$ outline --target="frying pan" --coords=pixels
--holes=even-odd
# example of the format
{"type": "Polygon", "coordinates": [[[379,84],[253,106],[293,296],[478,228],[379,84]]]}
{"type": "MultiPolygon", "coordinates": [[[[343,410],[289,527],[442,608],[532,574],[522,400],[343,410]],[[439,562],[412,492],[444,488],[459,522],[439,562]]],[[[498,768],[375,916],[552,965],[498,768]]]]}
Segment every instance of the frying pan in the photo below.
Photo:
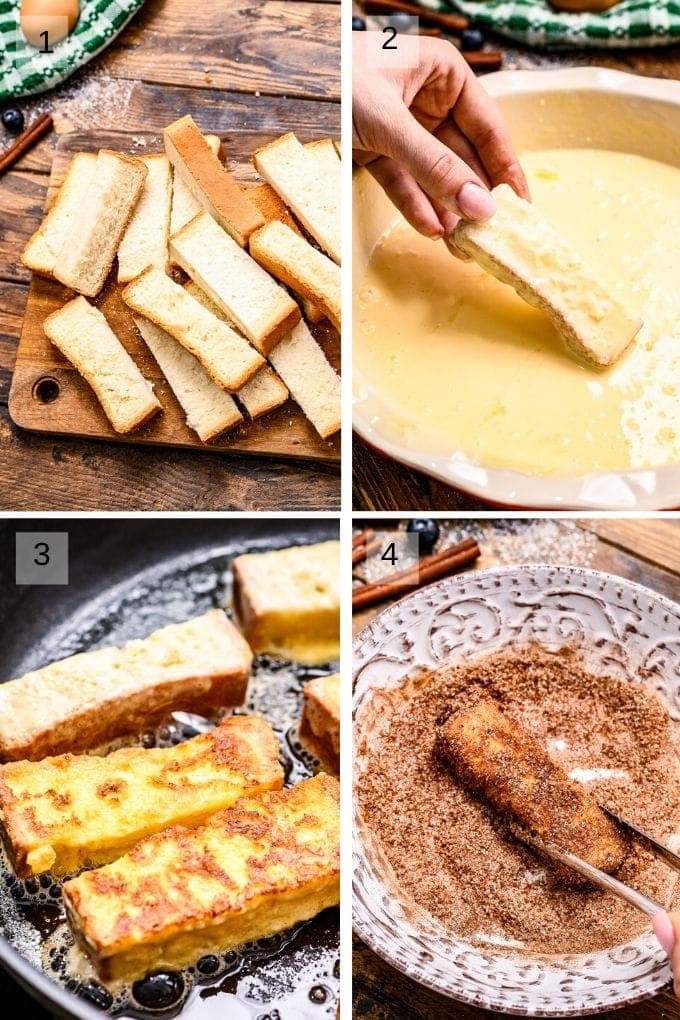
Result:
{"type": "MultiPolygon", "coordinates": [[[[61,657],[87,649],[144,636],[156,628],[229,603],[231,579],[229,561],[239,553],[338,538],[338,520],[211,518],[142,518],[16,519],[0,521],[0,625],[2,629],[0,677],[6,680],[61,657]],[[69,532],[69,585],[19,586],[15,583],[15,532],[69,532]]],[[[113,1015],[167,1018],[181,1014],[183,1020],[213,1020],[217,1017],[312,1020],[336,1014],[338,968],[338,911],[332,910],[299,927],[292,936],[270,940],[237,954],[237,963],[210,983],[196,983],[186,998],[164,1011],[149,1011],[130,1003],[113,1015]]],[[[310,765],[291,728],[280,724],[287,712],[298,717],[301,682],[316,671],[277,665],[261,656],[255,663],[254,702],[247,707],[261,711],[274,726],[283,745],[283,761],[290,783],[310,773],[310,765]]],[[[10,976],[54,1016],[99,1020],[108,1015],[45,974],[29,959],[30,953],[12,946],[8,911],[0,906],[0,963],[10,976]]],[[[331,671],[331,663],[317,672],[331,671]]]]}

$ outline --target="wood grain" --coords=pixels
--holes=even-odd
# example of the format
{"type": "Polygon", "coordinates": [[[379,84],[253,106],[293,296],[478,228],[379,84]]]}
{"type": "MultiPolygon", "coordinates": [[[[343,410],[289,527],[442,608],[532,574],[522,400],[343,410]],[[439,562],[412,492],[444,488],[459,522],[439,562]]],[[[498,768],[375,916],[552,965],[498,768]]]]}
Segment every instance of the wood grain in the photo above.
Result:
{"type": "MultiPolygon", "coordinates": [[[[10,416],[19,427],[55,435],[106,439],[133,445],[142,444],[185,447],[203,452],[215,450],[335,462],[339,461],[339,436],[323,441],[293,401],[254,422],[245,422],[208,446],[185,424],[185,415],[133,323],[132,313],[122,301],[114,269],[104,289],[94,302],[104,313],[113,330],[147,379],[153,383],[164,410],[150,424],[122,438],[113,430],[89,386],[46,338],[42,324],[47,316],[64,305],[71,293],[58,283],[35,276],[31,281],[9,401],[10,416]],[[42,403],[38,387],[47,378],[59,385],[58,398],[42,403]]],[[[61,138],[55,157],[47,198],[48,208],[57,192],[74,153],[108,148],[136,155],[162,151],[162,138],[150,133],[97,132],[71,133],[61,138]]],[[[230,166],[242,180],[254,177],[249,158],[252,151],[268,139],[260,133],[232,132],[225,143],[231,157],[230,166]]],[[[339,336],[326,321],[311,328],[334,368],[339,368],[339,336]]]]}
{"type": "MultiPolygon", "coordinates": [[[[677,550],[680,543],[680,520],[601,520],[578,520],[578,527],[596,534],[598,540],[589,566],[632,580],[677,601],[680,594],[680,557],[677,550]]],[[[426,988],[397,971],[371,951],[359,938],[353,937],[353,1017],[357,1020],[470,1020],[490,1020],[500,1014],[456,1002],[426,988]]],[[[669,989],[645,1002],[597,1015],[605,1020],[680,1020],[680,1003],[669,989]]],[[[481,542],[482,556],[479,562],[489,567],[498,561],[498,551],[504,542],[501,534],[494,534],[493,541],[481,542]]],[[[353,630],[355,634],[390,603],[386,603],[353,616],[353,630]]],[[[378,526],[372,521],[373,526],[394,527],[399,522],[387,520],[378,526]]],[[[369,523],[355,518],[354,526],[359,528],[369,523]]],[[[542,553],[542,562],[551,560],[542,553]]],[[[491,521],[488,526],[490,531],[495,527],[491,521]]]]}
{"type": "Polygon", "coordinates": [[[337,47],[340,8],[334,4],[299,3],[294,0],[230,0],[229,4],[191,0],[148,0],[123,35],[112,46],[107,58],[107,72],[115,77],[198,88],[205,87],[252,93],[277,94],[340,99],[340,70],[337,47]],[[202,9],[197,18],[197,5],[202,9]]]}

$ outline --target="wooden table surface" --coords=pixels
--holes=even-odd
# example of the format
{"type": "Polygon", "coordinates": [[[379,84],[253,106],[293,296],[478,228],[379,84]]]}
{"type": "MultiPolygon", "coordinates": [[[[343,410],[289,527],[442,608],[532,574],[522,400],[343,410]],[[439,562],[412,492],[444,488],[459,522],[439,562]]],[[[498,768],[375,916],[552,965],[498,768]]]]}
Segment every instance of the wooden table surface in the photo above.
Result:
{"type": "MultiPolygon", "coordinates": [[[[0,180],[0,510],[278,510],[337,509],[339,505],[339,472],[337,466],[311,466],[301,461],[161,450],[98,442],[42,437],[18,430],[9,419],[7,400],[30,274],[18,260],[24,244],[40,223],[57,132],[107,128],[128,131],[158,131],[180,115],[191,114],[203,129],[225,134],[240,128],[276,134],[293,129],[304,140],[332,135],[340,137],[339,3],[329,0],[263,0],[255,4],[240,0],[149,0],[106,52],[53,92],[19,102],[27,115],[47,109],[54,114],[56,130],[0,180]]],[[[6,148],[9,138],[0,130],[0,148],[6,148]]]]}
{"type": "MultiPolygon", "coordinates": [[[[471,527],[480,542],[482,552],[476,568],[519,561],[518,556],[526,562],[565,563],[591,567],[628,578],[680,602],[680,521],[598,520],[570,522],[534,521],[527,523],[516,520],[512,522],[458,521],[457,528],[471,527]]],[[[423,987],[392,968],[355,936],[353,958],[353,1015],[356,1020],[444,1020],[451,1017],[472,1020],[496,1017],[500,1014],[455,1002],[423,987]]],[[[670,992],[663,992],[648,1002],[598,1015],[609,1020],[680,1020],[680,1004],[670,992]]],[[[383,606],[354,615],[353,628],[356,634],[383,606]]],[[[373,526],[370,521],[354,520],[355,527],[373,526]]]]}
{"type": "MultiPolygon", "coordinates": [[[[472,510],[486,508],[486,504],[422,473],[392,461],[372,448],[355,434],[353,438],[353,507],[357,510],[394,510],[398,511],[435,510],[472,510]]],[[[680,79],[680,46],[625,51],[613,50],[591,50],[579,52],[545,54],[516,45],[487,33],[490,48],[503,50],[505,56],[503,69],[547,69],[580,65],[597,65],[654,77],[680,79]]]]}

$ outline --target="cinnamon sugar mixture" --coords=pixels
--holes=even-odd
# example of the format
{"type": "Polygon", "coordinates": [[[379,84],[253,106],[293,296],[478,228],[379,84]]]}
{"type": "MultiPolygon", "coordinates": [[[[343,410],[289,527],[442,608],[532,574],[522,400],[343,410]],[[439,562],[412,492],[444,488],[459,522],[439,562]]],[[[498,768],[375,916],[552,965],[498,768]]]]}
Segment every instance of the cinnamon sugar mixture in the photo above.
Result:
{"type": "MultiPolygon", "coordinates": [[[[612,896],[596,890],[577,891],[558,884],[546,863],[513,838],[505,820],[458,784],[434,753],[436,729],[452,711],[472,704],[483,691],[496,700],[504,712],[542,742],[554,760],[576,779],[585,781],[594,798],[672,846],[674,833],[680,834],[680,771],[673,728],[661,701],[642,685],[594,675],[585,670],[576,653],[566,648],[554,653],[533,645],[502,652],[412,679],[396,691],[377,692],[358,724],[357,754],[361,771],[356,788],[362,817],[370,841],[394,873],[388,880],[399,899],[429,912],[453,935],[536,953],[577,953],[594,951],[626,942],[650,928],[645,916],[612,896]]],[[[675,873],[635,843],[616,876],[667,906],[675,902],[675,873]]]]}

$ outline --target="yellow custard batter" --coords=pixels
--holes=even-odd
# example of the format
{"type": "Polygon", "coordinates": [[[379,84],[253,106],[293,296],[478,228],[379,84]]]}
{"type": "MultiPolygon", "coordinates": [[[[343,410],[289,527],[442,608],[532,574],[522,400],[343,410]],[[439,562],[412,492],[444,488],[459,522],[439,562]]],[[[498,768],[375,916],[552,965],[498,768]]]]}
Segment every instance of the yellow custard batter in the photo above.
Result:
{"type": "Polygon", "coordinates": [[[415,451],[440,455],[462,453],[477,464],[542,475],[576,475],[607,470],[638,469],[680,462],[680,169],[636,155],[603,150],[559,149],[525,153],[522,162],[535,203],[629,311],[645,323],[630,349],[613,368],[602,371],[575,362],[546,317],[478,267],[452,257],[443,242],[424,239],[398,215],[375,246],[366,274],[357,283],[354,323],[355,397],[384,436],[415,451]]]}

